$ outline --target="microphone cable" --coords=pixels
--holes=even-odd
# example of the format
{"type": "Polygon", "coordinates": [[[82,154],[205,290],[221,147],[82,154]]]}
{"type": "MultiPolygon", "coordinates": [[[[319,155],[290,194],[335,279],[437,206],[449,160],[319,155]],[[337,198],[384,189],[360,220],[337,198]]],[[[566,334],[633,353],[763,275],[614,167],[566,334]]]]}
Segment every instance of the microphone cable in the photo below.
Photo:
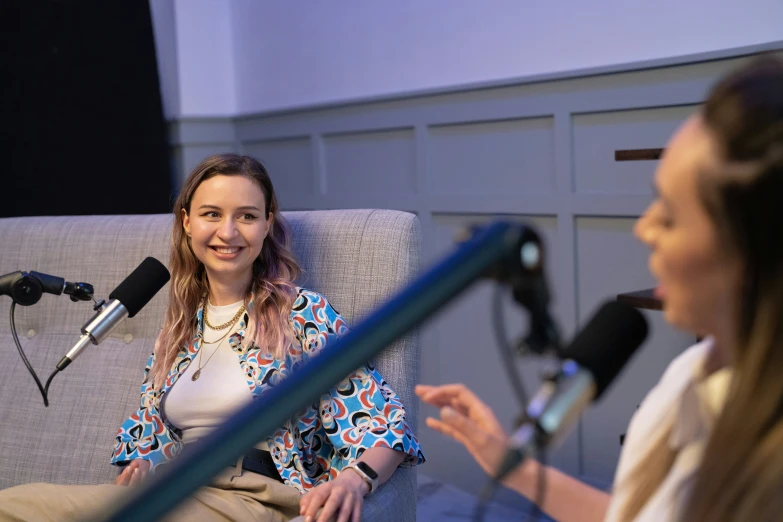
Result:
{"type": "Polygon", "coordinates": [[[12,336],[21,358],[27,369],[32,376],[43,398],[44,406],[48,407],[49,403],[48,398],[48,389],[51,382],[54,377],[59,370],[55,370],[47,381],[46,386],[44,387],[26,356],[19,340],[15,323],[15,312],[16,302],[12,301],[10,309],[10,324],[12,336]]]}
{"type": "MultiPolygon", "coordinates": [[[[528,421],[526,410],[529,400],[522,376],[515,358],[518,352],[509,340],[507,327],[503,311],[503,301],[509,290],[506,286],[498,284],[494,288],[491,306],[492,321],[494,338],[500,350],[508,378],[516,398],[522,408],[522,413],[515,423],[515,429],[528,421]]],[[[536,495],[531,504],[526,520],[537,520],[541,514],[540,505],[543,501],[546,490],[546,475],[545,470],[547,458],[545,449],[540,454],[538,459],[540,463],[536,487],[536,495]]],[[[499,483],[490,477],[486,482],[479,494],[472,518],[473,522],[483,522],[487,506],[492,499],[499,483]]]]}
{"type": "MultiPolygon", "coordinates": [[[[28,371],[33,378],[42,396],[45,408],[49,406],[48,393],[49,387],[53,379],[60,371],[57,367],[49,377],[44,385],[42,385],[40,379],[26,356],[19,339],[15,322],[15,313],[16,301],[12,301],[10,308],[10,326],[13,339],[20,356],[28,371]]],[[[96,310],[101,304],[92,297],[96,310]]]]}

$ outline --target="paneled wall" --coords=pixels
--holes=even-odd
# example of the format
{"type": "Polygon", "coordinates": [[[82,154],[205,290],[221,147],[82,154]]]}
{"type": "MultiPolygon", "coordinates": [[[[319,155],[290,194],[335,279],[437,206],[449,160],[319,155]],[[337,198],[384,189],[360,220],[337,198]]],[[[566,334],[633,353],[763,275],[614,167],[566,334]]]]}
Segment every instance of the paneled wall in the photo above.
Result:
{"type": "MultiPolygon", "coordinates": [[[[189,168],[204,155],[218,150],[235,150],[257,156],[267,163],[285,209],[392,208],[415,212],[422,223],[424,264],[430,264],[452,249],[454,237],[463,226],[488,221],[495,216],[526,222],[540,230],[548,248],[547,269],[555,297],[554,312],[566,334],[571,335],[603,300],[612,299],[617,293],[651,287],[646,250],[631,234],[634,221],[650,202],[652,178],[658,161],[615,161],[615,150],[664,147],[670,134],[703,101],[710,84],[745,58],[735,56],[712,61],[531,83],[247,117],[235,120],[230,128],[223,122],[183,121],[174,126],[178,156],[183,168],[189,168]]],[[[508,427],[519,410],[496,347],[490,321],[492,287],[484,282],[445,310],[423,329],[422,380],[427,383],[465,382],[490,404],[508,427]]],[[[666,326],[659,312],[651,312],[652,336],[603,401],[585,414],[579,428],[549,460],[559,467],[601,485],[610,484],[621,447],[619,439],[636,407],[660,376],[667,363],[695,340],[666,326]]],[[[421,471],[475,493],[480,487],[482,474],[465,451],[429,430],[422,421],[419,434],[429,461],[421,471]]],[[[521,334],[525,325],[525,314],[507,299],[505,311],[512,334],[521,334]]],[[[519,363],[529,390],[537,388],[538,362],[528,359],[519,363]]],[[[519,502],[511,494],[504,497],[505,502],[519,502]]]]}

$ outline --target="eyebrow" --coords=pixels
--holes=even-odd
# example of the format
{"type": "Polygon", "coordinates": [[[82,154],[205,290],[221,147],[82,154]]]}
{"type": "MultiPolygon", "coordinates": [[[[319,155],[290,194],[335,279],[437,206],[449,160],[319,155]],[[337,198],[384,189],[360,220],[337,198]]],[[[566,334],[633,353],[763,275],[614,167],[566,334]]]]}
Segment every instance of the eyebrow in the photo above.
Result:
{"type": "MultiPolygon", "coordinates": [[[[260,213],[261,211],[258,207],[254,206],[241,206],[243,207],[239,207],[235,210],[241,211],[246,210],[254,210],[260,213]]],[[[201,205],[198,210],[209,209],[222,210],[221,208],[215,205],[201,205]]]]}

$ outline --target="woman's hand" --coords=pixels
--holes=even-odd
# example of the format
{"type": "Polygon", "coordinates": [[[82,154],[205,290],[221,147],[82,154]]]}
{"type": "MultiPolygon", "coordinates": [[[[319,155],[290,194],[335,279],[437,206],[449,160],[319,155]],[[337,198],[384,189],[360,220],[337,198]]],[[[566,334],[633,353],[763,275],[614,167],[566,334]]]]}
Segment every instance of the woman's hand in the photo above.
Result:
{"type": "Polygon", "coordinates": [[[474,394],[462,384],[449,384],[440,386],[419,385],[415,387],[415,392],[423,402],[440,408],[440,420],[430,417],[426,419],[427,426],[448,436],[463,444],[488,475],[492,476],[496,472],[505,452],[507,440],[507,435],[491,409],[474,394]]]}
{"type": "Polygon", "coordinates": [[[346,469],[338,474],[335,479],[318,485],[306,494],[300,501],[300,514],[306,516],[306,522],[325,522],[334,520],[335,515],[337,522],[359,522],[361,518],[361,511],[364,497],[369,491],[369,485],[355,472],[350,469],[346,469]]]}
{"type": "Polygon", "coordinates": [[[116,478],[114,482],[115,485],[130,486],[134,486],[146,476],[150,469],[150,462],[143,459],[133,459],[116,478]]]}

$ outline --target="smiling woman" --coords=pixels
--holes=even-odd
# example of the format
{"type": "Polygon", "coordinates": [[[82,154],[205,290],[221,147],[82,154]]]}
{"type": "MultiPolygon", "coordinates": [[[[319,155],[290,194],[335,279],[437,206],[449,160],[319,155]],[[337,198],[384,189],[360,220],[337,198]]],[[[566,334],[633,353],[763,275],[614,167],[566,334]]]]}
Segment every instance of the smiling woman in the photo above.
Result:
{"type": "Polygon", "coordinates": [[[194,254],[204,265],[210,286],[210,293],[215,305],[226,305],[241,299],[251,280],[253,262],[260,254],[271,224],[270,213],[266,211],[265,198],[260,186],[244,176],[232,176],[220,175],[203,181],[193,195],[189,210],[181,209],[183,228],[190,241],[191,248],[194,254]]]}
{"type": "MultiPolygon", "coordinates": [[[[279,209],[271,180],[263,165],[251,157],[226,154],[206,158],[188,177],[174,206],[169,304],[162,329],[146,368],[139,409],[118,429],[112,463],[123,468],[113,485],[86,486],[26,485],[0,491],[0,520],[86,519],[89,511],[106,509],[150,471],[177,456],[183,447],[205,436],[236,411],[272,387],[348,330],[346,322],[321,294],[295,286],[300,269],[289,248],[288,231],[279,209]]],[[[418,442],[407,423],[403,404],[375,368],[364,365],[297,415],[213,479],[212,484],[197,491],[166,520],[318,520],[359,521],[364,497],[390,478],[397,466],[413,466],[424,461],[418,442]]]]}

